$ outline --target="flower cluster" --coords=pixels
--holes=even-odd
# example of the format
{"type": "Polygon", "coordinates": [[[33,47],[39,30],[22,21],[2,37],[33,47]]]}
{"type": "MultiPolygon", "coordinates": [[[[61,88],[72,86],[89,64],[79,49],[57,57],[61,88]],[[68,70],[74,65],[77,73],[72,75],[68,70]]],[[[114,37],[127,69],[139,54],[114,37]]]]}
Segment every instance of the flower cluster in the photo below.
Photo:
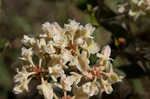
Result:
{"type": "Polygon", "coordinates": [[[32,37],[25,35],[22,41],[23,45],[22,52],[20,59],[22,60],[22,64],[21,68],[18,68],[16,76],[14,78],[16,84],[13,91],[17,94],[21,93],[24,91],[29,91],[28,85],[33,79],[37,79],[40,81],[40,85],[37,85],[37,90],[39,90],[39,93],[45,97],[45,99],[54,99],[52,98],[61,99],[82,99],[86,99],[94,95],[105,92],[109,95],[113,90],[111,84],[122,81],[122,77],[117,75],[114,71],[111,63],[112,59],[110,58],[111,50],[108,45],[103,48],[100,53],[99,47],[93,39],[92,34],[95,29],[91,24],[86,24],[88,25],[83,26],[79,23],[73,20],[69,20],[69,23],[64,25],[64,28],[60,27],[57,23],[49,23],[47,22],[44,24],[42,26],[43,33],[40,34],[36,37],[32,37]],[[94,65],[90,65],[90,59],[89,59],[91,55],[96,55],[97,59],[94,65]],[[61,97],[56,94],[55,88],[58,88],[62,90],[64,94],[61,97]],[[69,95],[69,91],[73,93],[73,96],[69,95]]]}
{"type": "Polygon", "coordinates": [[[148,14],[150,11],[150,0],[130,0],[129,2],[122,5],[119,5],[119,7],[118,11],[121,13],[125,12],[126,9],[130,10],[128,12],[129,16],[133,17],[135,20],[140,16],[148,14]]]}

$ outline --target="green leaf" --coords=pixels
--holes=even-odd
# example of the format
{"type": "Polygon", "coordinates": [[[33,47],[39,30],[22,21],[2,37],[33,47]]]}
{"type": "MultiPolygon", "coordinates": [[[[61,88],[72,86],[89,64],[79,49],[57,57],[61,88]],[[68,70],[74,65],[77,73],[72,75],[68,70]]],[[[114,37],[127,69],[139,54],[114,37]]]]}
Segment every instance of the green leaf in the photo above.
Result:
{"type": "Polygon", "coordinates": [[[104,0],[104,2],[107,6],[108,7],[112,10],[112,11],[117,13],[118,11],[118,4],[123,2],[123,0],[104,0]]]}
{"type": "Polygon", "coordinates": [[[10,87],[10,84],[9,77],[10,79],[9,74],[5,66],[4,61],[2,56],[0,56],[0,85],[1,83],[4,87],[4,89],[5,87],[7,91],[10,87]]]}
{"type": "Polygon", "coordinates": [[[2,53],[5,47],[5,43],[7,41],[1,38],[0,39],[0,53],[2,53]]]}
{"type": "Polygon", "coordinates": [[[92,5],[91,4],[87,4],[87,10],[90,11],[92,10],[92,5]]]}
{"type": "Polygon", "coordinates": [[[116,47],[119,47],[119,43],[117,39],[115,39],[115,43],[114,41],[116,47]]]}
{"type": "Polygon", "coordinates": [[[99,22],[98,24],[97,20],[95,16],[95,12],[94,10],[91,14],[91,20],[93,25],[98,26],[99,26],[99,22]]]}
{"type": "Polygon", "coordinates": [[[113,66],[117,68],[117,67],[126,66],[124,65],[129,65],[129,61],[124,57],[120,56],[119,56],[115,57],[115,58],[113,62],[113,66]]]}
{"type": "Polygon", "coordinates": [[[91,54],[89,59],[90,61],[90,65],[94,65],[98,59],[99,58],[95,55],[97,54],[91,54]]]}
{"type": "Polygon", "coordinates": [[[140,79],[133,79],[131,80],[133,87],[134,91],[138,93],[144,92],[144,87],[143,89],[142,83],[140,79]]]}
{"type": "Polygon", "coordinates": [[[94,32],[93,37],[94,35],[94,40],[101,46],[103,46],[109,43],[110,43],[111,39],[111,34],[112,36],[111,32],[108,31],[104,28],[100,26],[99,27],[98,26],[94,32]]]}

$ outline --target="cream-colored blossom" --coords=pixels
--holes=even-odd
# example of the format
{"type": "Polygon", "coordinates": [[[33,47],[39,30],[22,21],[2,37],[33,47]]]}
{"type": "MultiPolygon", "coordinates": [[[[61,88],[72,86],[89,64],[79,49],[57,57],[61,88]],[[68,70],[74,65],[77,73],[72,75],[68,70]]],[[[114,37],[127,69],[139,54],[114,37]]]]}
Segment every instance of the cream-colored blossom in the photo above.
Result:
{"type": "Polygon", "coordinates": [[[56,35],[53,37],[54,45],[56,46],[63,49],[64,48],[67,46],[68,42],[66,36],[62,35],[56,35]]]}
{"type": "Polygon", "coordinates": [[[69,66],[78,66],[79,64],[78,57],[76,56],[72,56],[71,58],[70,56],[70,61],[69,66]]]}
{"type": "Polygon", "coordinates": [[[138,1],[140,0],[131,0],[134,4],[138,4],[138,1]]]}
{"type": "Polygon", "coordinates": [[[83,92],[84,92],[89,96],[97,95],[99,91],[98,88],[98,86],[96,82],[88,82],[83,85],[82,86],[83,92]]]}
{"type": "Polygon", "coordinates": [[[76,80],[76,78],[72,76],[70,76],[62,75],[61,79],[61,83],[62,89],[66,90],[67,91],[71,91],[72,87],[71,86],[76,80]]]}
{"type": "Polygon", "coordinates": [[[62,64],[63,66],[64,61],[61,56],[61,55],[54,54],[50,54],[51,60],[48,61],[47,65],[49,66],[53,66],[58,64],[62,64]]]}
{"type": "Polygon", "coordinates": [[[27,79],[25,79],[17,84],[15,86],[13,90],[15,94],[19,94],[23,92],[23,91],[27,91],[28,93],[29,88],[28,87],[29,81],[30,83],[31,78],[27,79]]]}
{"type": "Polygon", "coordinates": [[[93,41],[95,40],[89,39],[88,40],[84,42],[85,43],[80,46],[85,50],[88,51],[89,54],[94,54],[98,52],[99,50],[99,46],[97,45],[98,44],[93,41]]]}
{"type": "Polygon", "coordinates": [[[75,37],[77,34],[77,32],[80,28],[80,23],[79,23],[74,20],[69,20],[69,24],[66,24],[64,25],[65,29],[67,35],[68,33],[68,36],[73,44],[73,41],[74,43],[75,37]]]}
{"type": "Polygon", "coordinates": [[[129,10],[129,13],[128,14],[132,17],[134,17],[134,20],[137,20],[139,16],[147,14],[145,12],[140,10],[141,11],[137,11],[129,10]]]}
{"type": "Polygon", "coordinates": [[[110,83],[106,80],[101,79],[101,92],[103,92],[103,91],[107,93],[108,94],[112,94],[110,93],[114,90],[113,89],[111,85],[111,83],[110,83]]]}
{"type": "Polygon", "coordinates": [[[30,60],[32,57],[33,53],[32,48],[27,49],[27,48],[24,47],[20,50],[22,50],[22,55],[21,53],[22,57],[21,59],[26,60],[30,60]]]}
{"type": "Polygon", "coordinates": [[[26,35],[25,34],[23,40],[22,38],[22,43],[26,45],[30,45],[28,44],[33,45],[37,42],[36,41],[35,38],[32,38],[26,35]]]}
{"type": "Polygon", "coordinates": [[[63,64],[67,64],[66,63],[71,61],[71,58],[75,57],[73,55],[72,57],[71,51],[64,49],[61,50],[61,55],[60,56],[63,60],[63,64]]]}
{"type": "Polygon", "coordinates": [[[73,79],[74,79],[74,83],[77,84],[78,84],[83,76],[82,75],[75,72],[71,72],[72,75],[70,76],[72,80],[73,79]]]}
{"type": "Polygon", "coordinates": [[[120,82],[122,81],[123,77],[124,76],[118,76],[115,72],[111,72],[107,74],[108,76],[108,81],[113,84],[113,83],[120,82]]]}
{"type": "Polygon", "coordinates": [[[89,66],[89,60],[87,56],[87,52],[83,51],[79,56],[78,59],[79,65],[77,65],[77,68],[83,73],[87,71],[87,69],[88,71],[90,67],[89,66]]]}
{"type": "Polygon", "coordinates": [[[120,82],[121,82],[124,77],[122,76],[116,75],[118,74],[114,72],[112,65],[108,68],[110,68],[108,73],[106,73],[107,78],[108,76],[108,81],[113,84],[113,83],[120,82]]]}
{"type": "Polygon", "coordinates": [[[119,13],[124,13],[125,11],[125,5],[119,5],[118,10],[119,13]]]}
{"type": "Polygon", "coordinates": [[[28,48],[22,47],[21,52],[22,50],[21,56],[23,57],[20,57],[21,60],[28,61],[30,62],[33,67],[34,65],[34,64],[32,60],[33,52],[32,48],[26,49],[28,48]]]}
{"type": "Polygon", "coordinates": [[[69,24],[65,24],[65,28],[67,32],[68,30],[71,34],[72,32],[73,37],[76,31],[77,33],[78,28],[79,30],[80,24],[81,23],[79,23],[74,20],[69,20],[69,24]]]}
{"type": "Polygon", "coordinates": [[[57,36],[63,34],[64,32],[64,31],[56,22],[52,24],[51,24],[48,22],[47,22],[43,24],[42,27],[43,31],[47,34],[47,37],[52,38],[57,35],[57,36]]]}
{"type": "Polygon", "coordinates": [[[108,45],[106,46],[102,49],[101,54],[98,53],[97,55],[98,57],[103,59],[104,60],[109,60],[110,58],[111,50],[109,46],[108,45]]]}
{"type": "Polygon", "coordinates": [[[26,78],[27,80],[29,76],[35,73],[36,72],[27,72],[27,70],[23,67],[21,71],[19,71],[18,67],[17,69],[17,73],[14,77],[14,82],[17,82],[15,83],[20,82],[21,82],[25,80],[26,78]]]}
{"type": "Polygon", "coordinates": [[[118,6],[118,10],[120,13],[127,12],[129,13],[127,14],[135,20],[137,20],[140,16],[144,16],[149,14],[150,8],[150,1],[148,0],[131,0],[118,6]]]}
{"type": "Polygon", "coordinates": [[[37,88],[38,89],[40,94],[43,94],[45,99],[53,99],[53,85],[49,83],[42,78],[42,82],[41,85],[38,85],[37,88]]]}
{"type": "Polygon", "coordinates": [[[17,73],[14,78],[14,83],[15,81],[16,85],[13,90],[16,94],[22,93],[24,91],[28,91],[28,85],[30,81],[32,78],[30,77],[29,79],[29,75],[30,76],[33,74],[35,74],[35,72],[27,72],[27,70],[23,67],[21,71],[20,72],[18,68],[17,71],[17,73]]]}
{"type": "Polygon", "coordinates": [[[97,53],[97,57],[101,58],[99,60],[99,64],[103,65],[102,66],[102,70],[104,70],[108,71],[111,65],[112,65],[110,61],[111,60],[112,60],[110,57],[111,51],[110,47],[108,45],[106,46],[102,49],[101,53],[97,53]]]}
{"type": "Polygon", "coordinates": [[[50,32],[51,34],[51,24],[48,22],[44,22],[46,23],[42,24],[42,28],[44,32],[50,32]]]}
{"type": "Polygon", "coordinates": [[[77,45],[82,45],[83,44],[85,40],[82,40],[84,39],[80,37],[76,39],[75,42],[77,45]]]}
{"type": "Polygon", "coordinates": [[[54,54],[56,51],[53,45],[55,44],[51,41],[50,40],[46,46],[44,46],[44,51],[49,54],[54,54]]]}
{"type": "Polygon", "coordinates": [[[75,99],[88,99],[89,95],[88,97],[87,93],[84,92],[82,87],[77,87],[79,86],[75,85],[73,87],[73,92],[75,95],[75,99]]]}
{"type": "Polygon", "coordinates": [[[57,81],[57,78],[62,76],[63,74],[64,76],[64,71],[63,68],[65,67],[59,64],[56,65],[48,68],[48,69],[51,76],[54,81],[57,81]]]}
{"type": "Polygon", "coordinates": [[[56,22],[52,23],[45,22],[42,26],[43,33],[41,33],[35,37],[30,37],[25,35],[22,41],[27,48],[23,47],[22,49],[21,58],[19,58],[23,60],[22,67],[21,71],[17,70],[17,75],[13,78],[16,84],[14,88],[14,93],[18,94],[24,91],[29,91],[28,85],[32,78],[40,79],[41,84],[37,86],[38,92],[46,98],[44,99],[52,99],[54,98],[59,99],[63,99],[67,98],[72,99],[87,99],[92,96],[97,94],[99,92],[99,88],[101,89],[100,91],[103,92],[105,91],[109,95],[113,90],[111,86],[114,83],[122,81],[122,77],[117,75],[113,70],[110,56],[111,52],[111,48],[109,46],[105,46],[99,54],[99,47],[97,43],[93,39],[92,35],[95,29],[90,23],[84,26],[74,20],[69,20],[69,23],[64,25],[64,28],[60,27],[56,22]],[[90,65],[90,58],[91,54],[97,54],[98,58],[96,64],[90,65]],[[64,92],[64,96],[58,97],[53,91],[57,86],[64,92]],[[72,98],[67,91],[74,92],[72,98]]]}
{"type": "Polygon", "coordinates": [[[86,24],[85,27],[83,27],[83,29],[81,28],[81,34],[83,38],[93,38],[92,34],[93,34],[94,31],[96,29],[91,24],[86,24]],[[82,31],[83,30],[83,31],[82,31]]]}
{"type": "Polygon", "coordinates": [[[45,46],[46,48],[46,42],[44,38],[39,39],[41,40],[37,40],[37,44],[38,48],[42,51],[42,48],[43,50],[45,46]]]}

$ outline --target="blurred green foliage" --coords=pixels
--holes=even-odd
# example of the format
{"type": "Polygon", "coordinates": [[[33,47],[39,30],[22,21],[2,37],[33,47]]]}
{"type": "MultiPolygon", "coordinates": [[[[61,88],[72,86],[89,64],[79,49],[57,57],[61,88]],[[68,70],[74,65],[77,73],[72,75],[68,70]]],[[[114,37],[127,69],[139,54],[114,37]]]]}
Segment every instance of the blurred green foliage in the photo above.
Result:
{"type": "MultiPolygon", "coordinates": [[[[21,45],[20,41],[24,34],[35,35],[41,31],[41,24],[47,21],[51,22],[56,21],[63,25],[69,18],[74,19],[78,21],[82,24],[91,23],[96,27],[94,34],[94,38],[97,43],[102,47],[107,44],[111,45],[112,51],[112,58],[114,59],[113,63],[114,67],[119,72],[123,72],[126,76],[122,86],[118,88],[119,92],[115,91],[110,95],[104,95],[103,99],[137,99],[137,97],[140,99],[149,99],[150,95],[150,82],[149,78],[150,72],[150,31],[149,27],[150,25],[150,21],[149,16],[145,16],[141,17],[136,21],[133,20],[125,14],[122,15],[118,14],[117,5],[124,2],[126,2],[129,0],[0,0],[0,99],[40,99],[33,95],[31,98],[23,95],[19,96],[12,93],[13,83],[13,77],[16,71],[15,67],[19,67],[18,57],[20,56],[21,45]],[[128,93],[126,98],[116,98],[116,94],[124,97],[124,93],[126,93],[128,93]],[[126,92],[123,90],[127,90],[126,92]]],[[[90,56],[91,64],[94,64],[96,60],[96,55],[90,56]]]]}

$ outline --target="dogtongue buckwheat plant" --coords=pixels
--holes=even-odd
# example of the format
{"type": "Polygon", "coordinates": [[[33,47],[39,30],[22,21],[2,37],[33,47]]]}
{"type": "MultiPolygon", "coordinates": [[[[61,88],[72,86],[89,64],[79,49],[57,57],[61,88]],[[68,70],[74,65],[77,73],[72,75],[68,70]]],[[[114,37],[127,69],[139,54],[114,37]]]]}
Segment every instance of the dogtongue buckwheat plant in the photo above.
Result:
{"type": "Polygon", "coordinates": [[[42,33],[35,37],[32,37],[25,35],[22,41],[23,44],[21,56],[20,58],[22,62],[22,67],[17,69],[17,73],[14,78],[16,84],[13,90],[15,94],[19,94],[25,91],[28,92],[29,90],[28,86],[32,79],[37,79],[41,83],[36,87],[40,94],[44,96],[47,99],[54,99],[52,98],[61,99],[86,99],[94,95],[101,94],[105,92],[109,95],[113,90],[111,85],[122,80],[122,76],[118,76],[114,71],[111,62],[113,61],[110,57],[111,49],[108,45],[103,48],[100,53],[99,47],[93,39],[92,34],[95,29],[91,24],[86,24],[88,25],[83,26],[79,23],[73,20],[69,20],[69,24],[65,24],[63,29],[60,25],[56,23],[49,23],[47,22],[44,24],[42,26],[43,33],[42,33]],[[95,54],[98,58],[95,64],[90,65],[90,56],[95,54]],[[64,94],[58,97],[57,91],[53,90],[58,87],[64,94]],[[33,58],[37,57],[37,61],[33,58]],[[71,92],[72,94],[68,93],[71,92]]]}
{"type": "Polygon", "coordinates": [[[150,0],[129,0],[129,1],[123,4],[119,5],[118,11],[121,13],[128,12],[128,14],[131,18],[132,16],[134,20],[136,20],[141,16],[147,15],[150,14],[150,0]]]}

